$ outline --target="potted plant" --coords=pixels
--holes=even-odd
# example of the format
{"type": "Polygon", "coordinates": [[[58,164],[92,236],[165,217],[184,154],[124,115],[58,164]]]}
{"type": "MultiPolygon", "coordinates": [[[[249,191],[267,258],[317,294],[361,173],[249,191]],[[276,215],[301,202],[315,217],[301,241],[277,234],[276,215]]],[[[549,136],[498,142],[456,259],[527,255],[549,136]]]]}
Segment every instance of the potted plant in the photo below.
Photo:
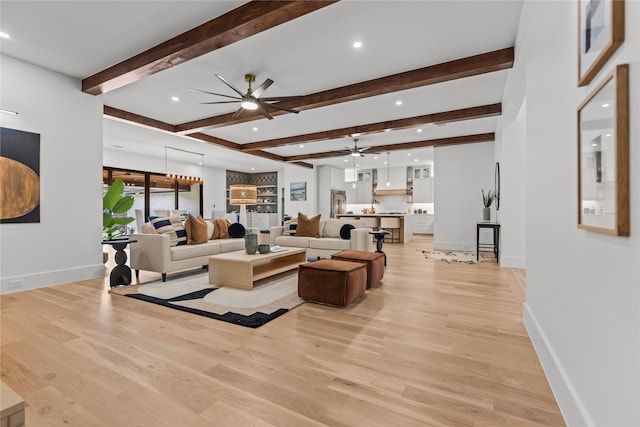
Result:
{"type": "Polygon", "coordinates": [[[490,190],[485,194],[484,190],[480,190],[482,191],[483,206],[483,221],[490,221],[490,207],[495,197],[495,193],[491,190],[490,190]]]}
{"type": "Polygon", "coordinates": [[[134,203],[134,197],[129,195],[124,196],[124,182],[120,179],[116,179],[109,188],[103,197],[103,227],[102,232],[104,240],[111,240],[122,235],[126,225],[134,221],[134,217],[124,217],[116,215],[126,214],[132,207],[134,203]]]}

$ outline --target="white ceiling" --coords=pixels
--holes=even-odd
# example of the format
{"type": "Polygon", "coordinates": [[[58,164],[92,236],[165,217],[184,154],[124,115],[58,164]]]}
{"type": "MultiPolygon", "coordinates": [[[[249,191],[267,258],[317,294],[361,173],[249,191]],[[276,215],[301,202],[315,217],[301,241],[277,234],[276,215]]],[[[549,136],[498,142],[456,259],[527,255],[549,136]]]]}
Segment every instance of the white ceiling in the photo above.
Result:
{"type": "MultiPolygon", "coordinates": [[[[192,88],[235,95],[213,75],[221,74],[243,91],[247,88],[242,76],[249,71],[256,74],[256,86],[269,77],[276,82],[264,93],[266,97],[304,95],[513,46],[522,1],[354,1],[344,0],[103,95],[106,105],[172,124],[177,124],[235,111],[235,104],[203,105],[199,103],[224,99],[188,90],[192,88]],[[358,39],[364,45],[359,49],[353,48],[352,43],[358,39]],[[180,102],[170,101],[172,96],[180,97],[180,102]]],[[[0,30],[11,34],[12,40],[0,40],[2,53],[79,78],[87,77],[246,3],[235,1],[1,1],[0,30]]],[[[290,114],[207,130],[207,134],[240,144],[434,113],[500,102],[508,71],[500,71],[482,75],[304,111],[296,115],[290,114]],[[403,100],[402,107],[394,105],[397,100],[403,100]]],[[[182,137],[105,119],[104,145],[107,150],[118,144],[122,150],[164,157],[164,145],[205,153],[205,164],[237,170],[274,170],[280,163],[182,137]]],[[[416,128],[362,136],[358,145],[364,147],[496,131],[497,117],[451,123],[445,126],[428,125],[416,128]]],[[[335,140],[301,144],[265,150],[284,156],[335,150],[354,145],[348,137],[335,140]]],[[[391,154],[393,166],[432,160],[433,148],[422,148],[404,152],[396,151],[391,154]]],[[[304,161],[315,164],[348,165],[344,157],[304,161]]],[[[381,166],[381,160],[369,155],[358,160],[362,167],[381,166]]]]}

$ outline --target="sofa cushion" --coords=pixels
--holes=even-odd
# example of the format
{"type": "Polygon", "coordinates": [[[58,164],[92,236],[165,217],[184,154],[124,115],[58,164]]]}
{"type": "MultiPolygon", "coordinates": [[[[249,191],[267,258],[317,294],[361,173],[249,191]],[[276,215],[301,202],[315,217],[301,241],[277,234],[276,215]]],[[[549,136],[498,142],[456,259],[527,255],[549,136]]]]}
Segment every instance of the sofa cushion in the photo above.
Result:
{"type": "Polygon", "coordinates": [[[146,234],[157,234],[157,232],[153,225],[149,222],[145,222],[142,226],[140,232],[146,234]]]}
{"type": "Polygon", "coordinates": [[[229,234],[228,229],[231,223],[226,219],[213,219],[214,226],[214,230],[211,239],[229,239],[229,234]]]}
{"type": "Polygon", "coordinates": [[[230,225],[228,230],[229,234],[229,237],[234,238],[241,238],[245,236],[246,230],[244,226],[239,223],[235,223],[230,225]]]}
{"type": "Polygon", "coordinates": [[[340,237],[340,229],[345,223],[337,219],[332,218],[325,220],[324,227],[322,233],[322,237],[330,237],[335,238],[340,237]]]}
{"type": "Polygon", "coordinates": [[[275,238],[275,244],[279,246],[305,248],[309,248],[309,241],[314,239],[305,237],[293,236],[279,236],[275,238]]]}
{"type": "Polygon", "coordinates": [[[216,241],[220,244],[220,253],[242,250],[245,248],[244,243],[244,239],[225,239],[216,241]]]}
{"type": "Polygon", "coordinates": [[[324,238],[315,239],[311,238],[309,240],[309,248],[316,249],[341,250],[345,250],[350,249],[350,240],[344,240],[339,237],[337,238],[324,237],[324,238]]]}
{"type": "Polygon", "coordinates": [[[298,226],[296,230],[296,236],[303,237],[320,237],[319,230],[320,214],[317,215],[311,218],[309,218],[305,215],[301,213],[298,213],[298,226]]]}
{"type": "Polygon", "coordinates": [[[167,234],[170,238],[170,246],[187,245],[187,236],[182,223],[179,217],[163,217],[161,218],[157,218],[151,221],[151,223],[159,234],[167,234]]]}
{"type": "Polygon", "coordinates": [[[351,224],[348,223],[341,226],[340,231],[340,237],[345,240],[346,240],[350,239],[351,235],[351,230],[356,228],[351,224]]]}
{"type": "Polygon", "coordinates": [[[176,261],[205,256],[214,255],[220,253],[220,245],[218,241],[206,241],[208,242],[198,245],[187,245],[171,247],[170,249],[172,261],[176,261]]]}
{"type": "Polygon", "coordinates": [[[189,214],[187,219],[184,224],[184,226],[187,236],[187,245],[193,245],[205,243],[209,240],[209,236],[207,233],[207,224],[201,216],[195,217],[189,214]]]}

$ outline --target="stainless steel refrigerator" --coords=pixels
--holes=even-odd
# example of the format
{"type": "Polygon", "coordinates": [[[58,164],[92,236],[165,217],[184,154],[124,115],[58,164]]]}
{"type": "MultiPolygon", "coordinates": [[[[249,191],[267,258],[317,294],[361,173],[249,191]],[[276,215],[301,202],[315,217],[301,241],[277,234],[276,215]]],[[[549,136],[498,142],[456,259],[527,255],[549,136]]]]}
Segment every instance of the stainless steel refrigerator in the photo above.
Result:
{"type": "Polygon", "coordinates": [[[339,190],[331,190],[331,206],[330,217],[335,219],[336,214],[344,214],[346,211],[346,203],[347,203],[345,191],[339,190]]]}

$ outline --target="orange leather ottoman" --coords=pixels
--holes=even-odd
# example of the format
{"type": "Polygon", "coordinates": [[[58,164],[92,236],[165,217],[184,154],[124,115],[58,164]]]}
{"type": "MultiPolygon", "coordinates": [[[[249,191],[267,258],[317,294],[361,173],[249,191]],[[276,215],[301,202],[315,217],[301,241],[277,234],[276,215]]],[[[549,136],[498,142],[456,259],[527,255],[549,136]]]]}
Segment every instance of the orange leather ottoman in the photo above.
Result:
{"type": "Polygon", "coordinates": [[[298,294],[303,300],[341,307],[346,307],[365,293],[367,276],[365,264],[338,260],[332,260],[324,259],[300,265],[298,272],[298,294]]]}
{"type": "Polygon", "coordinates": [[[363,263],[366,267],[367,273],[367,281],[366,288],[369,289],[379,284],[384,275],[384,254],[375,252],[371,252],[352,250],[346,250],[332,255],[332,259],[340,260],[363,263]]]}

